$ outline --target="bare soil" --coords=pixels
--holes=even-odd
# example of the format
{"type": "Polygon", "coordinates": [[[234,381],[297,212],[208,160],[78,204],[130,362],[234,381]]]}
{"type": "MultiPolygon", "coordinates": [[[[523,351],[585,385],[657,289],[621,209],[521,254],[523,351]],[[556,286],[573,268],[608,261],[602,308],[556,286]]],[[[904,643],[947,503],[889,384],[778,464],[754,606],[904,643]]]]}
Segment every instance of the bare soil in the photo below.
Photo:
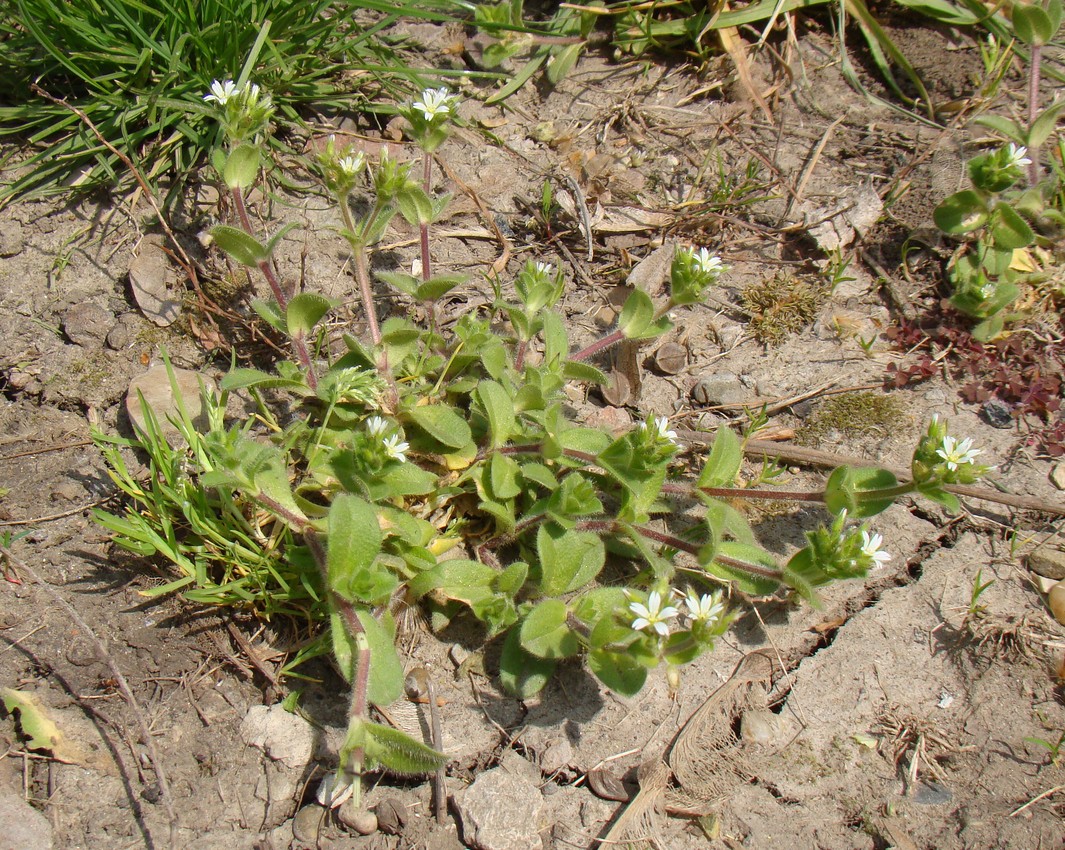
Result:
{"type": "MultiPolygon", "coordinates": [[[[89,622],[144,708],[178,814],[175,846],[193,848],[456,848],[475,839],[455,821],[472,783],[494,770],[507,773],[528,798],[496,797],[502,820],[529,805],[525,832],[479,839],[485,847],[590,848],[627,809],[592,792],[604,772],[650,799],[650,772],[689,718],[728,680],[740,659],[756,649],[768,652],[773,673],[748,693],[747,721],[764,723],[741,737],[712,815],[699,820],[651,809],[631,843],[663,848],[1051,848],[1065,846],[1065,767],[1029,738],[1057,741],[1065,729],[1061,665],[1065,633],[1047,612],[1022,556],[1058,531],[1052,516],[969,499],[960,517],[905,499],[874,521],[893,558],[867,580],[831,587],[821,609],[760,603],[671,690],[659,672],[636,699],[617,698],[579,667],[566,668],[536,700],[520,703],[501,692],[487,651],[485,672],[456,662],[477,645],[472,635],[435,636],[413,623],[405,642],[411,663],[428,667],[439,691],[453,805],[443,825],[431,819],[429,782],[383,782],[368,794],[372,805],[391,797],[408,816],[398,835],[351,833],[308,804],[334,752],[346,700],[340,681],[323,665],[306,681],[271,682],[281,633],[229,612],[203,611],[178,599],[147,600],[142,593],[170,574],[114,551],[88,510],[116,498],[99,454],[89,441],[89,421],[126,434],[125,391],[165,347],[177,365],[219,376],[229,363],[194,297],[176,324],[159,329],[140,313],[126,274],[145,231],[146,205],[125,198],[76,204],[18,203],[0,214],[0,532],[29,532],[10,546],[89,622]],[[282,699],[287,688],[298,688],[314,745],[287,758],[247,745],[249,711],[282,699]],[[987,581],[982,618],[965,620],[977,572],[987,581]]],[[[580,344],[602,333],[633,266],[668,241],[711,248],[731,266],[715,302],[674,316],[687,365],[671,376],[654,370],[650,351],[638,352],[639,390],[611,408],[598,393],[574,387],[571,404],[586,420],[619,425],[653,411],[683,428],[711,428],[767,403],[778,437],[806,436],[821,450],[904,468],[924,423],[937,412],[984,449],[996,487],[1055,505],[1065,501],[1048,479],[1052,464],[1022,444],[1020,428],[991,428],[945,375],[890,394],[899,404],[890,421],[859,431],[830,427],[804,431],[826,399],[847,388],[881,393],[887,363],[902,357],[879,335],[904,312],[931,309],[942,295],[938,271],[945,255],[928,250],[916,276],[899,268],[903,239],[929,226],[934,204],[959,186],[965,152],[980,142],[959,117],[935,128],[856,92],[842,79],[837,41],[809,19],[751,61],[767,110],[754,103],[724,65],[703,70],[591,53],[554,90],[528,84],[502,108],[481,106],[476,86],[464,90],[464,127],[440,152],[437,182],[456,198],[433,249],[437,267],[474,276],[445,307],[454,316],[491,297],[482,272],[495,263],[506,278],[529,256],[567,269],[565,312],[580,344]],[[833,238],[850,265],[807,322],[772,346],[757,341],[739,295],[753,283],[823,282],[833,238]],[[550,235],[533,222],[545,179],[565,206],[586,203],[594,223],[590,252],[577,217],[560,213],[550,235]]],[[[28,575],[6,587],[0,615],[0,685],[35,692],[81,755],[70,765],[25,751],[11,719],[0,724],[7,746],[0,787],[44,814],[54,847],[102,850],[168,846],[169,824],[147,747],[108,667],[79,628],[28,575]]],[[[355,288],[325,205],[312,196],[257,196],[252,206],[266,219],[302,221],[279,259],[284,278],[356,305],[355,288]]],[[[964,101],[978,93],[983,68],[970,36],[910,23],[892,31],[940,98],[964,101]]],[[[756,524],[768,547],[786,557],[824,517],[812,508],[769,510],[756,524]]],[[[211,266],[195,237],[219,212],[209,187],[174,218],[191,252],[211,266]]],[[[434,62],[462,64],[452,46],[464,33],[419,24],[406,31],[434,62]]],[[[410,267],[416,246],[401,233],[374,261],[382,268],[410,267]]],[[[375,129],[350,117],[333,130],[403,146],[397,127],[375,129]]],[[[18,799],[0,808],[1,834],[33,819],[18,799]]],[[[795,464],[782,480],[815,487],[822,471],[795,464]]],[[[991,108],[1008,114],[1021,78],[1012,75],[991,108]]],[[[417,730],[424,708],[407,702],[389,711],[417,730]]],[[[235,295],[225,308],[248,318],[246,295],[235,295]]],[[[860,71],[871,92],[890,98],[873,75],[860,71]]],[[[643,266],[652,294],[663,278],[643,266]]],[[[303,180],[296,162],[280,165],[303,180]]]]}

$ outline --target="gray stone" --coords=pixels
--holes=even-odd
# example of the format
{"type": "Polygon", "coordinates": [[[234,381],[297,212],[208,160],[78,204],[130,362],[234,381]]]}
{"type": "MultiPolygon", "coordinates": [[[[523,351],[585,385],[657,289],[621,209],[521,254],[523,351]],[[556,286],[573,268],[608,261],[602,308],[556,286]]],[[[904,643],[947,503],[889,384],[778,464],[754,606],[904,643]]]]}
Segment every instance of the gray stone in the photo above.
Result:
{"type": "Polygon", "coordinates": [[[272,759],[294,768],[305,768],[313,757],[316,733],[314,727],[304,719],[285,710],[281,704],[271,706],[253,706],[243,720],[240,728],[242,737],[246,744],[262,750],[272,759]]]}
{"type": "Polygon", "coordinates": [[[1027,558],[1028,568],[1038,575],[1058,581],[1065,580],[1065,553],[1055,548],[1047,546],[1041,546],[1030,553],[1027,558]]]}
{"type": "Polygon", "coordinates": [[[47,819],[5,783],[0,783],[0,850],[51,850],[53,843],[51,827],[47,819]]]}
{"type": "Polygon", "coordinates": [[[510,773],[500,766],[481,774],[456,802],[461,822],[464,841],[467,845],[482,850],[528,850],[541,844],[538,830],[543,798],[537,787],[522,776],[510,773]]]}
{"type": "Polygon", "coordinates": [[[132,293],[138,306],[147,318],[155,324],[162,327],[172,324],[180,315],[181,304],[177,298],[173,297],[168,289],[169,257],[164,248],[164,241],[161,237],[153,235],[143,239],[140,253],[132,260],[128,272],[132,293]]]}
{"type": "Polygon", "coordinates": [[[114,325],[115,318],[112,312],[92,301],[73,305],[64,312],[62,321],[64,334],[75,344],[94,348],[101,346],[114,325]]]}
{"type": "Polygon", "coordinates": [[[569,765],[573,759],[573,749],[569,741],[564,737],[552,742],[540,754],[539,759],[541,771],[545,774],[549,775],[553,774],[569,765]]]}
{"type": "Polygon", "coordinates": [[[1052,467],[1049,478],[1052,484],[1059,490],[1065,490],[1065,462],[1059,462],[1052,467]]]}
{"type": "Polygon", "coordinates": [[[25,242],[23,225],[16,221],[8,220],[0,224],[0,257],[11,257],[21,252],[25,246],[25,242]]]}
{"type": "Polygon", "coordinates": [[[205,430],[208,424],[204,415],[200,393],[201,383],[210,392],[214,391],[215,385],[209,378],[192,371],[173,367],[174,380],[177,390],[175,394],[165,365],[158,364],[151,367],[148,371],[132,380],[126,398],[126,407],[130,420],[142,429],[145,423],[140,401],[142,395],[168,439],[177,436],[177,429],[168,421],[172,417],[177,418],[179,411],[176,399],[179,395],[189,417],[198,429],[205,430]]]}
{"type": "Polygon", "coordinates": [[[739,377],[733,373],[723,372],[699,380],[692,389],[691,396],[696,403],[707,406],[716,406],[742,403],[750,400],[751,392],[742,385],[739,377]]]}

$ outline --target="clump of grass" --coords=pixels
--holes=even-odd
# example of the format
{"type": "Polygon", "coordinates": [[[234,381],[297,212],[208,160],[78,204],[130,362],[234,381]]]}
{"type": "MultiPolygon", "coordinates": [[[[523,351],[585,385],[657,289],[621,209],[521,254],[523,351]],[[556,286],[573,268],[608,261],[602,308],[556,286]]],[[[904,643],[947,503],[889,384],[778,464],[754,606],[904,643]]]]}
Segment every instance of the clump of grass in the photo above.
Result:
{"type": "Polygon", "coordinates": [[[432,2],[414,8],[404,1],[380,3],[373,0],[210,0],[148,4],[133,0],[97,0],[91,3],[71,3],[66,0],[15,0],[0,7],[0,112],[0,136],[23,138],[34,150],[18,177],[0,189],[0,203],[21,196],[42,196],[69,192],[72,185],[88,188],[130,180],[119,160],[67,107],[43,99],[30,88],[34,84],[83,111],[105,137],[143,170],[151,183],[163,174],[171,181],[170,196],[176,198],[185,177],[219,141],[218,128],[202,98],[213,80],[250,75],[280,104],[276,120],[285,128],[300,124],[300,109],[311,102],[319,109],[351,110],[366,102],[368,84],[398,92],[402,78],[414,76],[378,36],[379,30],[401,15],[436,18],[451,17],[434,11],[432,2]]]}
{"type": "Polygon", "coordinates": [[[834,431],[848,438],[882,438],[899,429],[900,424],[909,422],[902,404],[892,396],[870,392],[857,392],[838,395],[827,399],[819,405],[797,434],[797,441],[804,445],[817,445],[830,433],[834,431]]]}
{"type": "Polygon", "coordinates": [[[742,306],[752,315],[748,329],[758,341],[767,344],[778,344],[790,334],[799,331],[812,322],[828,294],[827,288],[822,281],[784,274],[777,274],[772,278],[747,286],[740,294],[742,306]]]}

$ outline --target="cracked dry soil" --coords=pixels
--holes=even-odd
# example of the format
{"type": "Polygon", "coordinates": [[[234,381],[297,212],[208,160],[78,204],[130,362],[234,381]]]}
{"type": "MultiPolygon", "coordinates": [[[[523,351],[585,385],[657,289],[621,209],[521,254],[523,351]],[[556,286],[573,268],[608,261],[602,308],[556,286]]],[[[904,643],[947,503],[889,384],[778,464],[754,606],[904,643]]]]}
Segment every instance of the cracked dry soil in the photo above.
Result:
{"type": "MultiPolygon", "coordinates": [[[[1065,639],[1031,584],[1023,553],[1056,532],[1052,517],[967,498],[960,517],[906,499],[874,520],[894,558],[867,580],[829,588],[821,609],[760,602],[671,691],[659,672],[636,699],[606,693],[581,667],[566,667],[539,698],[522,704],[499,691],[488,652],[485,675],[460,659],[474,646],[472,633],[435,637],[414,623],[404,641],[411,663],[429,668],[441,700],[451,806],[442,825],[431,817],[429,783],[382,781],[367,796],[393,834],[357,835],[322,817],[312,797],[334,751],[346,701],[338,679],[322,666],[298,686],[307,723],[283,718],[274,748],[249,747],[249,716],[276,716],[280,632],[234,615],[141,595],[170,573],[115,552],[88,512],[115,494],[88,436],[88,419],[126,434],[125,390],[165,346],[177,365],[218,376],[228,362],[191,303],[173,326],[157,328],[138,311],[126,278],[145,210],[124,200],[13,204],[0,217],[0,527],[29,533],[12,544],[99,634],[143,706],[179,814],[175,846],[193,848],[590,848],[628,815],[626,842],[665,848],[1059,848],[1065,841],[1065,769],[1028,738],[1055,740],[1065,729],[1060,665],[1065,639]],[[741,717],[721,710],[731,765],[710,816],[697,820],[655,804],[656,767],[691,716],[726,685],[742,657],[765,649],[771,673],[745,686],[741,717]],[[976,572],[993,583],[981,598],[987,615],[968,627],[965,618],[976,572]],[[642,810],[626,807],[640,780],[642,810]]],[[[811,19],[778,56],[754,59],[771,95],[764,115],[721,75],[589,54],[554,91],[527,86],[502,109],[480,106],[475,88],[465,91],[464,128],[443,149],[437,187],[457,194],[433,251],[438,268],[474,276],[445,307],[452,315],[484,304],[489,292],[479,272],[498,261],[510,275],[527,256],[562,265],[570,282],[563,306],[579,345],[602,331],[633,266],[668,240],[719,250],[731,268],[716,302],[676,315],[682,366],[674,375],[655,372],[649,350],[635,353],[637,391],[615,408],[583,388],[572,388],[572,406],[586,420],[620,425],[651,411],[687,428],[710,428],[765,402],[781,439],[801,430],[832,392],[880,386],[893,351],[880,339],[867,355],[858,343],[890,327],[902,309],[877,282],[883,269],[912,309],[934,302],[937,279],[903,279],[897,264],[902,239],[927,224],[934,204],[958,185],[961,151],[976,141],[959,123],[936,130],[858,96],[840,78],[836,42],[811,19]],[[751,283],[798,277],[819,280],[825,256],[810,233],[817,221],[830,223],[852,264],[809,323],[768,348],[752,339],[738,294],[751,283]],[[594,214],[592,261],[575,221],[564,238],[546,243],[528,226],[545,178],[565,195],[575,180],[594,214]],[[750,162],[758,169],[761,201],[730,207],[720,175],[742,174],[750,162]],[[874,214],[852,230],[837,213],[864,205],[874,214]],[[911,188],[890,210],[881,205],[904,180],[911,188]]],[[[36,693],[79,755],[68,764],[25,751],[10,719],[0,725],[8,750],[0,763],[0,847],[123,848],[168,846],[169,824],[145,744],[108,668],[81,632],[37,585],[5,583],[0,617],[0,684],[36,693]]],[[[937,412],[984,448],[998,486],[1051,504],[1064,501],[1048,480],[1050,463],[1018,449],[1018,431],[992,429],[943,377],[897,392],[898,415],[877,432],[822,431],[816,448],[904,467],[926,419],[937,412]]],[[[271,213],[307,225],[288,241],[279,262],[286,279],[355,303],[342,247],[325,227],[332,221],[316,198],[277,196],[271,213]]],[[[924,27],[908,30],[907,52],[944,98],[973,92],[980,63],[975,43],[924,27]]],[[[769,547],[786,557],[823,517],[812,507],[764,512],[755,525],[769,547]]],[[[218,212],[205,191],[175,215],[177,232],[210,268],[194,237],[218,212]]],[[[418,24],[405,31],[437,63],[461,61],[446,46],[457,34],[418,24]]],[[[415,249],[403,232],[374,261],[381,268],[409,266],[415,249]]],[[[398,144],[397,132],[349,118],[341,129],[398,144]]],[[[788,466],[788,484],[816,486],[819,469],[788,466]]],[[[406,702],[388,710],[417,729],[423,708],[406,702]]],[[[646,265],[641,286],[661,287],[661,274],[646,265]]],[[[247,317],[247,292],[225,306],[247,317]]]]}

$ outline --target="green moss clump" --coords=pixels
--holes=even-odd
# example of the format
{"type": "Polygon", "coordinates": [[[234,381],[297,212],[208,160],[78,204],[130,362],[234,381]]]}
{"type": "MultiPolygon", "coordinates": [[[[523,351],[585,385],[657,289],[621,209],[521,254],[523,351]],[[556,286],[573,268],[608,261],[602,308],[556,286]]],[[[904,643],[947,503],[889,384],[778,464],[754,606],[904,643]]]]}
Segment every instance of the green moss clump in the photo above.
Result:
{"type": "Polygon", "coordinates": [[[871,392],[857,392],[843,394],[829,398],[819,405],[797,433],[796,440],[803,445],[815,445],[821,442],[833,430],[848,438],[876,437],[882,438],[909,425],[911,421],[902,404],[895,397],[871,392]]]}
{"type": "Polygon", "coordinates": [[[779,344],[789,334],[797,332],[813,321],[827,296],[828,289],[824,282],[816,279],[778,273],[772,278],[747,286],[740,295],[742,305],[751,315],[749,330],[756,339],[765,344],[779,344]]]}

